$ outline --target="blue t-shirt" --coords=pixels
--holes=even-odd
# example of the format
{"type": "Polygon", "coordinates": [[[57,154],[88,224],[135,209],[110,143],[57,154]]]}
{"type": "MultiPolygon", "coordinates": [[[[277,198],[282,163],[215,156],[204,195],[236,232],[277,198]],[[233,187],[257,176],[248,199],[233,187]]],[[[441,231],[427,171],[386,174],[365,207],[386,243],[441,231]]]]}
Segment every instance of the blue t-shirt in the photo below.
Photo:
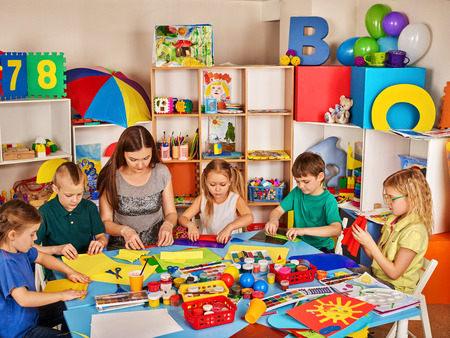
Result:
{"type": "MultiPolygon", "coordinates": [[[[336,200],[330,192],[326,190],[319,195],[312,195],[304,194],[297,186],[281,201],[280,205],[285,212],[292,210],[294,211],[294,227],[302,228],[327,226],[335,222],[341,223],[338,207],[336,200]]],[[[301,237],[304,241],[318,249],[325,248],[329,250],[333,249],[335,244],[332,238],[328,237],[321,237],[305,235],[301,237]]]]}
{"type": "Polygon", "coordinates": [[[25,286],[30,291],[36,291],[34,277],[31,265],[38,258],[38,252],[35,248],[31,248],[27,253],[11,253],[0,249],[0,313],[1,317],[0,326],[0,337],[21,337],[29,330],[37,326],[38,316],[38,311],[37,307],[21,307],[11,295],[11,290],[17,288],[25,286]]]}

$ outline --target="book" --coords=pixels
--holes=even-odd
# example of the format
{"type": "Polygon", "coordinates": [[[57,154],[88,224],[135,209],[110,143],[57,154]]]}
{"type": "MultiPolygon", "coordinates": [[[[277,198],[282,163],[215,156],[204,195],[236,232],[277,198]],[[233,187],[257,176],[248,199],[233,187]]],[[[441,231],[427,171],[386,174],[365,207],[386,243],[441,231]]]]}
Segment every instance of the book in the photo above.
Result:
{"type": "Polygon", "coordinates": [[[413,139],[421,139],[442,138],[446,138],[450,137],[450,128],[443,130],[420,131],[416,131],[408,129],[390,129],[390,131],[401,136],[413,139]]]}
{"type": "Polygon", "coordinates": [[[97,295],[94,297],[97,310],[100,312],[119,309],[124,308],[141,305],[148,302],[148,296],[146,291],[142,290],[142,291],[127,292],[113,293],[114,294],[97,295]]]}

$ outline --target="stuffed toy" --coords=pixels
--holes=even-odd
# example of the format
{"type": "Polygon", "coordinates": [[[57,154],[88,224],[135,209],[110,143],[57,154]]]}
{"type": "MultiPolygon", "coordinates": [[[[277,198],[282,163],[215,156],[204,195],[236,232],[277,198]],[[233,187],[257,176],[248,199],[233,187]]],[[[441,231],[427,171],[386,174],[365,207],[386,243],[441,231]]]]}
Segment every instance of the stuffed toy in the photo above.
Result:
{"type": "Polygon", "coordinates": [[[350,109],[353,105],[353,100],[342,95],[340,98],[340,104],[336,104],[334,110],[333,108],[329,108],[329,112],[325,113],[324,117],[326,122],[329,123],[337,123],[344,124],[348,123],[350,116],[350,109]]]}

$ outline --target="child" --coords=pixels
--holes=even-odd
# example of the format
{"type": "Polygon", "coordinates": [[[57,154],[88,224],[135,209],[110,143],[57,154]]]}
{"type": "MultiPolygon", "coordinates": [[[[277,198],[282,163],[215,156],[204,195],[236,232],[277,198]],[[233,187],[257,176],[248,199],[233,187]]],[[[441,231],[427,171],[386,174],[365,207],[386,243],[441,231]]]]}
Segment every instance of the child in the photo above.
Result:
{"type": "Polygon", "coordinates": [[[302,240],[322,251],[328,253],[333,252],[334,242],[331,237],[340,235],[342,229],[342,225],[336,200],[332,194],[322,188],[322,183],[325,177],[325,164],[323,160],[319,155],[309,152],[304,152],[297,157],[292,168],[292,173],[297,185],[281,202],[270,214],[269,219],[265,226],[265,231],[272,236],[276,235],[279,224],[279,219],[286,211],[294,210],[294,227],[288,230],[286,234],[289,240],[294,240],[297,236],[301,236],[302,240]]]}
{"type": "Polygon", "coordinates": [[[364,251],[370,259],[373,259],[372,272],[373,276],[390,283],[399,291],[407,293],[412,293],[420,277],[420,269],[422,265],[422,259],[427,249],[433,223],[432,214],[432,202],[430,189],[424,176],[420,171],[413,169],[405,169],[391,175],[383,182],[385,202],[393,213],[386,221],[381,231],[381,236],[377,245],[368,232],[362,230],[356,225],[352,227],[352,233],[355,239],[361,244],[364,251]]]}
{"type": "Polygon", "coordinates": [[[105,229],[96,205],[91,201],[82,198],[84,189],[84,176],[80,168],[74,162],[65,162],[58,167],[55,173],[52,187],[54,192],[58,193],[57,197],[47,202],[39,208],[43,220],[37,232],[37,239],[35,243],[41,245],[34,245],[38,250],[53,255],[63,255],[68,259],[72,260],[77,258],[79,253],[83,253],[87,252],[90,255],[100,253],[107,244],[107,240],[104,234],[105,229]],[[95,240],[92,239],[94,235],[95,240]]]}
{"type": "Polygon", "coordinates": [[[223,160],[217,159],[208,163],[204,171],[201,179],[202,195],[197,197],[193,203],[183,214],[179,219],[178,223],[188,229],[188,236],[191,241],[196,241],[199,237],[199,231],[196,226],[191,220],[194,216],[200,212],[201,221],[200,234],[212,234],[217,235],[217,242],[222,243],[226,243],[230,235],[233,231],[249,225],[253,222],[253,216],[244,198],[244,181],[239,171],[236,167],[231,167],[229,163],[223,160]]]}
{"type": "MultiPolygon", "coordinates": [[[[41,323],[37,309],[46,305],[63,301],[67,301],[84,296],[86,291],[65,290],[60,292],[42,293],[36,292],[34,278],[31,264],[35,262],[40,264],[47,268],[65,273],[70,280],[74,282],[89,283],[90,278],[77,272],[59,260],[47,254],[40,252],[33,247],[33,242],[36,238],[36,232],[40,226],[41,218],[38,211],[32,206],[15,198],[0,207],[0,311],[2,315],[0,327],[0,337],[31,337],[35,336],[44,337],[55,337],[62,332],[47,327],[39,326],[41,323]]],[[[62,311],[49,317],[54,318],[58,316],[62,323],[62,311]]],[[[59,322],[54,322],[50,325],[57,325],[59,322]]]]}

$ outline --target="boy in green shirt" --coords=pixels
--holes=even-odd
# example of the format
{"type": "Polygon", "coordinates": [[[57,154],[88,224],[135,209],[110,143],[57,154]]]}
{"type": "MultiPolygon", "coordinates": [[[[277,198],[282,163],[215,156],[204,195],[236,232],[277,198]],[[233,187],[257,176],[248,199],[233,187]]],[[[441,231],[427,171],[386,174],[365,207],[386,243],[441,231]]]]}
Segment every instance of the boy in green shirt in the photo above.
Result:
{"type": "Polygon", "coordinates": [[[324,252],[331,253],[334,248],[334,242],[332,238],[341,234],[342,224],[340,217],[336,200],[330,192],[322,188],[322,183],[325,177],[325,164],[323,160],[319,155],[309,152],[304,152],[297,157],[292,168],[292,173],[297,185],[281,202],[270,214],[269,219],[265,226],[265,231],[272,236],[276,235],[279,224],[279,219],[286,211],[294,210],[294,227],[288,230],[286,234],[289,240],[294,240],[298,235],[307,243],[324,252]]]}
{"type": "Polygon", "coordinates": [[[53,255],[64,256],[68,259],[72,260],[77,258],[79,253],[97,254],[101,252],[108,242],[104,233],[105,229],[104,225],[100,217],[97,207],[93,202],[82,198],[84,189],[84,176],[80,168],[74,162],[66,162],[57,168],[54,176],[52,188],[59,195],[40,207],[39,211],[42,217],[42,222],[37,232],[37,239],[34,245],[38,250],[53,255]]]}

